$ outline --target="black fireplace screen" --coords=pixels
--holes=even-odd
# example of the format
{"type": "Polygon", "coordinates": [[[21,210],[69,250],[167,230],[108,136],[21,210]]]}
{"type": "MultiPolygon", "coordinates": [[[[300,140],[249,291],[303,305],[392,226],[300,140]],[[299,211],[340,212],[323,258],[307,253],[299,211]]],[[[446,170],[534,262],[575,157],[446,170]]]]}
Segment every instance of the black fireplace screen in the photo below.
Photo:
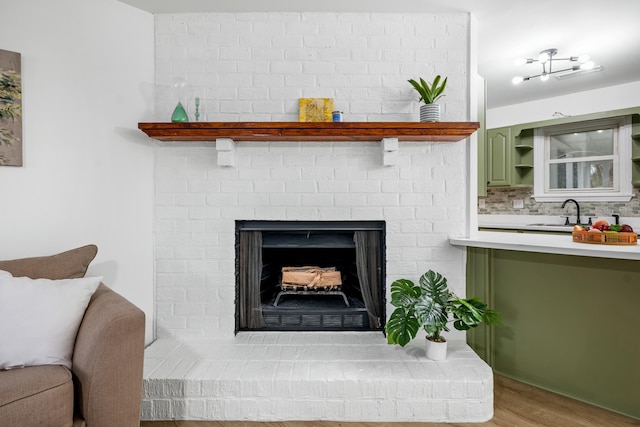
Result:
{"type": "Polygon", "coordinates": [[[262,235],[261,231],[241,231],[239,235],[239,266],[237,274],[239,282],[237,304],[240,324],[242,328],[251,329],[257,329],[266,327],[264,321],[262,314],[262,307],[260,293],[260,286],[262,267],[262,235]]]}
{"type": "Polygon", "coordinates": [[[238,221],[236,228],[236,330],[382,330],[384,321],[384,221],[315,221],[238,221]],[[283,287],[281,270],[311,265],[313,269],[337,269],[342,279],[340,285],[335,287],[283,287]]]}

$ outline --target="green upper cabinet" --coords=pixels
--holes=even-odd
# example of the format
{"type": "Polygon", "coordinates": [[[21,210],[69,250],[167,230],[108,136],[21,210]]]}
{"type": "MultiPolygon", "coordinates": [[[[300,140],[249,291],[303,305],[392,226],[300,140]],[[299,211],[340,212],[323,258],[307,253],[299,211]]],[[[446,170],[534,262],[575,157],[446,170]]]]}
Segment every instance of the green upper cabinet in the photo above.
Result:
{"type": "Polygon", "coordinates": [[[534,156],[533,129],[522,129],[510,127],[489,129],[486,134],[486,181],[487,187],[513,186],[533,186],[534,180],[534,156]]]}
{"type": "Polygon", "coordinates": [[[512,143],[511,128],[506,127],[487,130],[485,143],[486,155],[486,177],[487,187],[511,186],[511,176],[512,160],[511,151],[512,143]]]}
{"type": "Polygon", "coordinates": [[[486,134],[486,181],[487,187],[513,186],[533,186],[534,180],[534,160],[533,153],[534,144],[533,140],[534,136],[533,129],[522,129],[510,127],[489,129],[486,134]]]}

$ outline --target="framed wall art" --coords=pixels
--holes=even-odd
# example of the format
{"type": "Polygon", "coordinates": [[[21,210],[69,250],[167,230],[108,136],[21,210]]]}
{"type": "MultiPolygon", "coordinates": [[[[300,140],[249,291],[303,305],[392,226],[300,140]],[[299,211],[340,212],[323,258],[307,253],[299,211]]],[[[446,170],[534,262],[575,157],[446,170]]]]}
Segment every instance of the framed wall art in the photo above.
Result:
{"type": "Polygon", "coordinates": [[[21,73],[21,55],[18,53],[0,49],[0,166],[22,166],[23,161],[22,138],[22,96],[21,73]]]}
{"type": "Polygon", "coordinates": [[[300,98],[299,103],[299,122],[332,122],[332,113],[334,105],[333,98],[300,98]]]}

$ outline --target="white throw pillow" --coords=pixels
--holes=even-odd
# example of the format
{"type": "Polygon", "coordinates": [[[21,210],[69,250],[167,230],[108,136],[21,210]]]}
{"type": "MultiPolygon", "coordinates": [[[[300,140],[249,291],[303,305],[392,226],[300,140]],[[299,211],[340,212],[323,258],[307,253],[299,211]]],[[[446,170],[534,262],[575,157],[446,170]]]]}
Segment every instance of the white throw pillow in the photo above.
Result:
{"type": "Polygon", "coordinates": [[[34,279],[26,277],[14,277],[6,271],[0,271],[0,370],[24,366],[47,365],[57,364],[71,368],[71,358],[77,332],[91,297],[101,282],[102,277],[94,277],[62,280],[34,279]]]}

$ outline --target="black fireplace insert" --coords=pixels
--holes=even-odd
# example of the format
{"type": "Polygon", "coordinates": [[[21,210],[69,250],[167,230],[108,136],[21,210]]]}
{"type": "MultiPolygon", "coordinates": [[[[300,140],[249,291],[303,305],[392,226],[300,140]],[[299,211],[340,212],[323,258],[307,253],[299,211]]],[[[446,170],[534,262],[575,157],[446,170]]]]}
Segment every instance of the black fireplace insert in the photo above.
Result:
{"type": "Polygon", "coordinates": [[[236,332],[247,330],[325,331],[382,330],[384,326],[385,312],[385,221],[236,221],[236,332]],[[304,280],[294,283],[283,282],[283,268],[310,272],[308,283],[304,280]],[[328,283],[318,271],[330,270],[332,280],[328,283]]]}

